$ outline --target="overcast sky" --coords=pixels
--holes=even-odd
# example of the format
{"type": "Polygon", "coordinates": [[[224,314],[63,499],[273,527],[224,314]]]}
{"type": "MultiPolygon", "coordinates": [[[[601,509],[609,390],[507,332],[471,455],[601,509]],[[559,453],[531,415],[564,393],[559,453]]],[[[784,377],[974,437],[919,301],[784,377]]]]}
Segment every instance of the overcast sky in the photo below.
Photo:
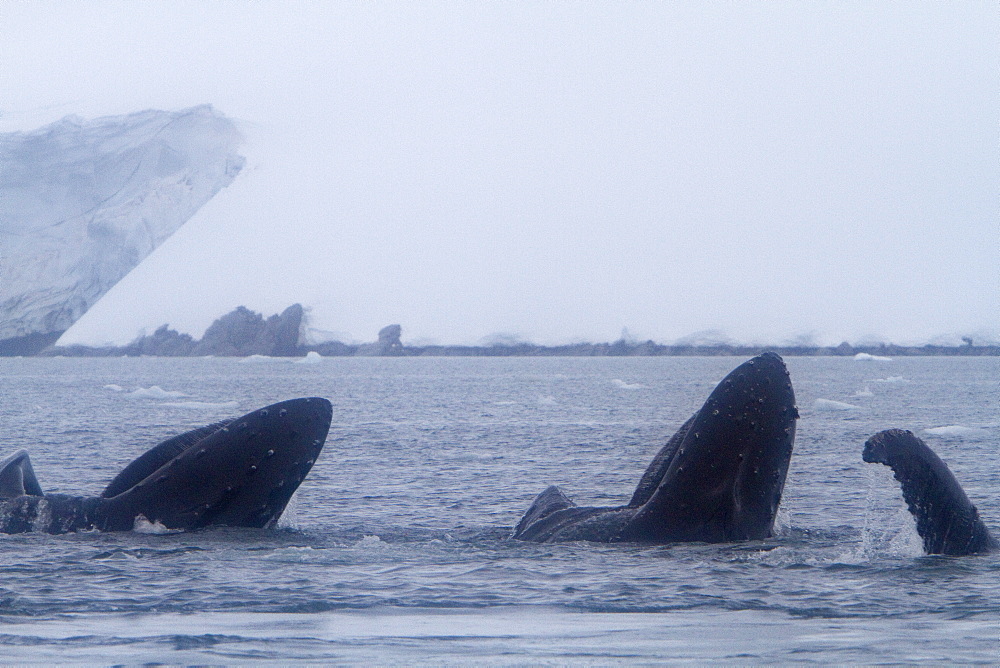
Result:
{"type": "Polygon", "coordinates": [[[650,2],[405,2],[0,2],[0,131],[29,130],[72,113],[88,118],[153,108],[175,110],[207,102],[242,123],[249,168],[79,321],[64,341],[124,342],[165,322],[199,336],[212,319],[240,304],[270,315],[297,301],[311,308],[313,325],[354,340],[371,340],[383,324],[402,323],[404,342],[465,343],[504,333],[544,343],[617,339],[624,326],[637,338],[668,342],[710,329],[742,341],[921,341],[965,334],[1000,336],[1000,11],[995,2],[650,2]]]}

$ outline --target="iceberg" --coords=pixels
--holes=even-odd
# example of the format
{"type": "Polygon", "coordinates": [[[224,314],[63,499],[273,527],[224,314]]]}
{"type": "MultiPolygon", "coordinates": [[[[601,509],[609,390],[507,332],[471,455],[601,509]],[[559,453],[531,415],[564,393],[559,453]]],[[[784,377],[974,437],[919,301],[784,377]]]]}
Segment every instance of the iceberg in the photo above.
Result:
{"type": "Polygon", "coordinates": [[[51,344],[110,289],[196,213],[214,195],[233,181],[243,168],[245,160],[237,151],[242,138],[234,122],[207,105],[174,112],[153,110],[87,121],[71,116],[35,131],[0,134],[0,355],[31,355],[51,344]]]}

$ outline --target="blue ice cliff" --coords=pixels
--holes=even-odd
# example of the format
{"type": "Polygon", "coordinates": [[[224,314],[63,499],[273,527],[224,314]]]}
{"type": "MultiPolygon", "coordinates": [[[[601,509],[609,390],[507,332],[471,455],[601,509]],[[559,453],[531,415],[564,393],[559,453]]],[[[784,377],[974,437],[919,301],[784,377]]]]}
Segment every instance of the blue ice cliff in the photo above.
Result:
{"type": "Polygon", "coordinates": [[[71,116],[35,131],[0,134],[0,355],[32,354],[55,341],[101,297],[189,219],[220,190],[229,185],[242,169],[245,159],[237,152],[242,138],[234,122],[206,105],[175,112],[148,111],[87,121],[71,116]]]}

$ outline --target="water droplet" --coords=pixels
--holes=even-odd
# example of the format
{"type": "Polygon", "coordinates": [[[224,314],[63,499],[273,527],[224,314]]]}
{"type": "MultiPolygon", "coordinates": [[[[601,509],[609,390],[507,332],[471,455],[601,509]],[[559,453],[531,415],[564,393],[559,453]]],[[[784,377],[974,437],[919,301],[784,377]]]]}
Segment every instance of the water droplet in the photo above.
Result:
{"type": "Polygon", "coordinates": [[[274,455],[274,451],[273,449],[269,449],[266,453],[266,457],[270,457],[274,455]]]}
{"type": "Polygon", "coordinates": [[[715,416],[719,415],[720,411],[718,409],[714,409],[712,412],[712,415],[715,416]]]}
{"type": "Polygon", "coordinates": [[[266,417],[269,415],[269,411],[266,409],[262,409],[259,413],[261,417],[266,417]]]}
{"type": "Polygon", "coordinates": [[[283,417],[287,415],[287,409],[281,409],[279,412],[279,416],[283,417]]]}

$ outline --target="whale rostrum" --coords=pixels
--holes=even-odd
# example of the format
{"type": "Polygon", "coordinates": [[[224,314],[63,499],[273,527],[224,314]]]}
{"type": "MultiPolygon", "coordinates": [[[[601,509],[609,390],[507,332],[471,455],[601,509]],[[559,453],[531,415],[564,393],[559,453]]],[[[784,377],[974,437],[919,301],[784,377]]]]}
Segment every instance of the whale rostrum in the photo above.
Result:
{"type": "Polygon", "coordinates": [[[236,418],[194,429],[162,442],[132,462],[116,476],[100,496],[83,497],[60,494],[44,494],[25,451],[19,451],[0,462],[0,533],[17,533],[31,531],[58,533],[82,530],[120,531],[133,529],[139,517],[169,529],[193,529],[215,525],[239,527],[272,527],[321,452],[331,423],[332,407],[327,399],[312,397],[280,402],[236,418]]]}

